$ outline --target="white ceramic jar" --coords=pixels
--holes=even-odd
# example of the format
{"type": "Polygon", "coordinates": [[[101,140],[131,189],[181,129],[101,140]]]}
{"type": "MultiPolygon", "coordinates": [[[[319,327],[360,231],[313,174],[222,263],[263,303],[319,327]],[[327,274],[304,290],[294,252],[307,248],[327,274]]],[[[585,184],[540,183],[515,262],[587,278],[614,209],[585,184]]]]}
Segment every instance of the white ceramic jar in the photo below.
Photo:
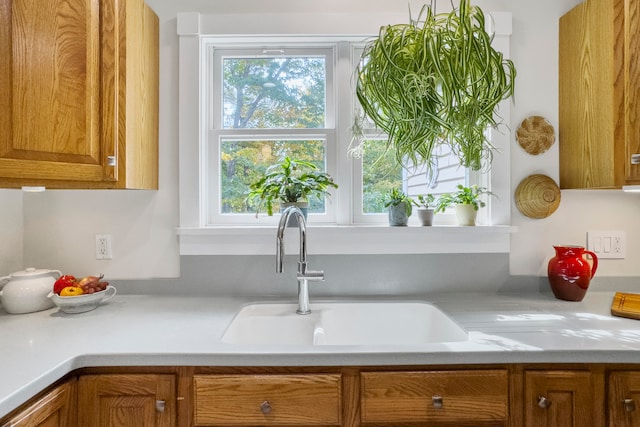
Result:
{"type": "Polygon", "coordinates": [[[0,301],[5,311],[12,314],[18,314],[34,312],[44,310],[53,307],[54,303],[48,296],[56,280],[61,276],[61,272],[57,270],[27,268],[26,270],[13,273],[11,275],[0,278],[0,301]]]}

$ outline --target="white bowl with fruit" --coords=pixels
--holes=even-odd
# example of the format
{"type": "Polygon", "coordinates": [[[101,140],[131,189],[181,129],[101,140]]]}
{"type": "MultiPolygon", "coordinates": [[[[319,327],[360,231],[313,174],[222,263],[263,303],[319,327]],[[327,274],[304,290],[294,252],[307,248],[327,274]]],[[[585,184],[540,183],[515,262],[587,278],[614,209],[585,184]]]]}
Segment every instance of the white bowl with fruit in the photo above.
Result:
{"type": "Polygon", "coordinates": [[[62,275],[54,284],[53,290],[50,292],[49,296],[54,303],[65,313],[80,313],[90,311],[98,307],[100,303],[105,302],[113,297],[116,293],[116,289],[107,282],[102,280],[104,276],[86,276],[79,280],[71,275],[62,275]]]}

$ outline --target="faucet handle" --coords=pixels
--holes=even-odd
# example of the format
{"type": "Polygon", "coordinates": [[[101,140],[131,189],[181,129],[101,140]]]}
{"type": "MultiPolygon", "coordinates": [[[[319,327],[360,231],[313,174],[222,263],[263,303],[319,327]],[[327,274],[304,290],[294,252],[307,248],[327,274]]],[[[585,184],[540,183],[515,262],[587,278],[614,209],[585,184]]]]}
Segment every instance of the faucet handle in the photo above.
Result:
{"type": "Polygon", "coordinates": [[[305,279],[311,281],[324,281],[324,271],[320,271],[308,270],[306,262],[298,262],[298,270],[297,279],[305,279]]]}

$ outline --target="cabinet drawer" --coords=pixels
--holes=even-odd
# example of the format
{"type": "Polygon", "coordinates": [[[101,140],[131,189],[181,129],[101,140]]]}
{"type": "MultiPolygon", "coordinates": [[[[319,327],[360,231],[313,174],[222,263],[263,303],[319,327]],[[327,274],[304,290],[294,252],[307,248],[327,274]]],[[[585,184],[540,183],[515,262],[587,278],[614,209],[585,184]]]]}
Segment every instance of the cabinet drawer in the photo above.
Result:
{"type": "Polygon", "coordinates": [[[284,375],[194,375],[194,420],[196,426],[237,425],[257,426],[272,425],[341,425],[341,378],[339,374],[321,374],[299,375],[288,374],[284,375]]]}
{"type": "Polygon", "coordinates": [[[492,422],[505,421],[508,413],[508,376],[506,370],[471,370],[467,371],[390,372],[370,372],[362,373],[361,390],[361,417],[363,423],[458,422],[492,422]]]}

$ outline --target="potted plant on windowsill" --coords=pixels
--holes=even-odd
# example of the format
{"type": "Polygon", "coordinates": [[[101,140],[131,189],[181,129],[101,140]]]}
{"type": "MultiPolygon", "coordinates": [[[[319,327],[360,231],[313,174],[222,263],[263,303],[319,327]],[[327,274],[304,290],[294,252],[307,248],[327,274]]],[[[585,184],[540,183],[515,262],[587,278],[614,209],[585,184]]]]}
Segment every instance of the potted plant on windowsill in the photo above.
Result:
{"type": "Polygon", "coordinates": [[[417,206],[417,215],[421,225],[424,226],[431,226],[433,223],[433,219],[435,211],[436,206],[435,201],[436,203],[435,196],[431,194],[424,195],[418,195],[417,206]]]}
{"type": "Polygon", "coordinates": [[[467,226],[476,226],[476,221],[477,213],[479,209],[486,206],[486,203],[480,199],[481,194],[493,195],[486,188],[475,185],[468,187],[458,184],[457,191],[443,194],[439,197],[437,205],[436,212],[443,212],[448,207],[453,205],[455,209],[458,225],[467,226]]]}
{"type": "Polygon", "coordinates": [[[300,207],[306,219],[307,215],[309,198],[315,197],[321,200],[326,196],[330,195],[329,188],[339,188],[328,173],[320,171],[312,162],[292,159],[286,156],[281,162],[268,167],[264,175],[258,180],[251,184],[247,199],[256,206],[256,216],[263,207],[269,216],[273,215],[275,203],[279,203],[281,210],[293,205],[300,207]]]}
{"type": "Polygon", "coordinates": [[[403,192],[395,188],[389,192],[384,206],[388,208],[388,218],[390,226],[407,226],[409,217],[412,215],[412,209],[415,202],[412,198],[408,196],[403,192]]]}
{"type": "MultiPolygon", "coordinates": [[[[434,149],[441,145],[447,145],[458,158],[461,165],[478,171],[490,166],[494,148],[487,138],[486,129],[499,125],[499,118],[494,114],[500,101],[513,96],[516,71],[513,63],[491,46],[493,36],[485,31],[485,15],[479,7],[470,5],[470,0],[459,0],[459,7],[448,13],[436,14],[432,6],[424,5],[416,20],[410,19],[409,23],[383,26],[377,37],[366,44],[356,71],[356,94],[364,113],[383,131],[388,135],[387,148],[393,150],[397,161],[409,168],[423,163],[431,172],[434,149]]],[[[351,153],[361,153],[364,140],[354,133],[351,153]]],[[[356,114],[354,130],[362,119],[362,114],[356,114]]]]}

